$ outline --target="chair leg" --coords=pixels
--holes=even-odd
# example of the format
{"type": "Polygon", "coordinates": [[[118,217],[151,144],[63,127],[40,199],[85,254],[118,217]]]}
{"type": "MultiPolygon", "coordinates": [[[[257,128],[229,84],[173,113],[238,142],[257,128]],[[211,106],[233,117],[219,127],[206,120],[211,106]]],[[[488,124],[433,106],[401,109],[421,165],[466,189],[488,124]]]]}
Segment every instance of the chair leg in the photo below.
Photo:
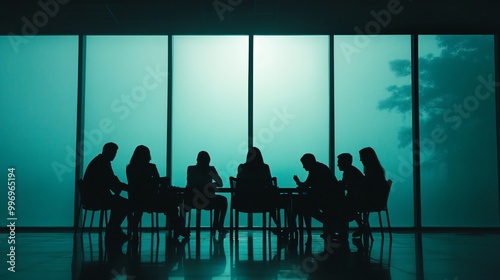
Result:
{"type": "Polygon", "coordinates": [[[156,227],[157,241],[157,245],[159,245],[160,238],[159,231],[160,231],[159,228],[159,214],[158,212],[154,213],[156,214],[156,227]]]}
{"type": "Polygon", "coordinates": [[[142,251],[142,215],[141,218],[138,222],[138,233],[136,238],[138,243],[138,248],[139,256],[142,251]]]}
{"type": "Polygon", "coordinates": [[[388,228],[390,239],[391,241],[392,239],[392,232],[390,222],[388,210],[388,208],[385,209],[388,226],[388,228]]]}
{"type": "Polygon", "coordinates": [[[191,229],[191,211],[193,210],[188,210],[190,211],[185,212],[186,214],[184,215],[188,215],[188,218],[186,220],[187,224],[186,225],[187,228],[191,229]]]}
{"type": "Polygon", "coordinates": [[[380,227],[381,235],[382,239],[384,239],[383,227],[382,222],[381,213],[382,212],[378,211],[378,215],[380,227]]]}
{"type": "MultiPolygon", "coordinates": [[[[100,244],[99,248],[103,247],[102,246],[102,237],[104,225],[103,223],[106,219],[107,222],[107,210],[101,210],[99,213],[99,226],[98,230],[99,244],[100,244]]],[[[105,260],[108,253],[104,245],[103,260],[105,260]]]]}
{"type": "Polygon", "coordinates": [[[103,226],[105,213],[106,213],[106,210],[101,210],[99,216],[100,214],[99,221],[99,235],[102,235],[103,226]]]}
{"type": "Polygon", "coordinates": [[[87,211],[85,208],[84,212],[84,216],[81,229],[81,233],[83,233],[85,225],[87,213],[87,211]]]}
{"type": "Polygon", "coordinates": [[[209,224],[211,236],[213,233],[215,236],[215,230],[217,230],[213,227],[214,223],[213,216],[213,211],[214,211],[213,209],[209,210],[210,214],[209,224]]]}
{"type": "Polygon", "coordinates": [[[364,223],[366,227],[367,233],[373,243],[374,239],[372,233],[371,227],[369,221],[369,212],[366,212],[362,214],[363,216],[364,223]]]}
{"type": "Polygon", "coordinates": [[[233,239],[234,233],[233,235],[234,229],[233,214],[234,208],[233,210],[232,204],[229,210],[230,212],[230,242],[234,241],[233,240],[233,239]]]}
{"type": "Polygon", "coordinates": [[[238,240],[238,236],[239,224],[239,211],[235,210],[235,240],[238,240]]]}
{"type": "MultiPolygon", "coordinates": [[[[267,229],[267,225],[266,216],[268,214],[267,212],[263,212],[263,234],[265,234],[267,229]]],[[[270,219],[271,221],[271,218],[270,219]]]]}
{"type": "Polygon", "coordinates": [[[93,223],[93,222],[95,211],[92,211],[91,219],[89,227],[89,232],[88,230],[89,236],[90,236],[93,223]]]}
{"type": "Polygon", "coordinates": [[[196,230],[197,234],[200,232],[201,228],[201,209],[197,209],[196,212],[196,230]]]}
{"type": "Polygon", "coordinates": [[[234,211],[232,207],[230,207],[230,229],[232,232],[234,224],[233,219],[233,211],[234,211]]]}
{"type": "Polygon", "coordinates": [[[155,212],[151,212],[151,244],[153,244],[153,238],[156,232],[155,224],[154,213],[155,212]]]}

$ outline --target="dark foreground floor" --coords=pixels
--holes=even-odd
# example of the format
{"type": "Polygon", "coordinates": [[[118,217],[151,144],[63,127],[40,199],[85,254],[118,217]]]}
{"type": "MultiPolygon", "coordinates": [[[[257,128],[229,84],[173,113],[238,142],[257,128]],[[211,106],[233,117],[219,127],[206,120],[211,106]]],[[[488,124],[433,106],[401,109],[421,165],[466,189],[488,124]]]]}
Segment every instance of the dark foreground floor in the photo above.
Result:
{"type": "Polygon", "coordinates": [[[0,279],[85,279],[97,280],[144,279],[300,279],[394,279],[398,280],[419,279],[461,280],[466,279],[500,279],[500,234],[486,233],[394,233],[392,243],[388,237],[381,239],[380,233],[373,233],[375,239],[367,251],[351,238],[348,250],[341,250],[333,244],[325,244],[319,236],[319,232],[313,232],[312,242],[308,245],[303,240],[291,241],[280,241],[273,235],[264,234],[260,231],[240,231],[238,240],[231,242],[229,234],[224,238],[211,238],[210,232],[202,230],[198,236],[194,232],[190,239],[172,240],[165,231],[160,233],[160,245],[156,245],[156,237],[152,237],[151,233],[145,233],[142,238],[142,252],[140,260],[121,258],[112,261],[100,259],[98,233],[78,235],[75,239],[72,232],[52,233],[17,233],[15,248],[15,272],[9,271],[10,246],[6,234],[2,234],[0,245],[1,252],[0,279]]]}

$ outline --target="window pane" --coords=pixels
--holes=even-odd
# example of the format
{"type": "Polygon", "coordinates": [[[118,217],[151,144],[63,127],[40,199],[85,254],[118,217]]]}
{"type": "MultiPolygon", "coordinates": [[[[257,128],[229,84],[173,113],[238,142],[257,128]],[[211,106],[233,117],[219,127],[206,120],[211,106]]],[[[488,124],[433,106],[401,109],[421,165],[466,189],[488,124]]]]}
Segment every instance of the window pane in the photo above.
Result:
{"type": "MultiPolygon", "coordinates": [[[[16,167],[16,186],[15,215],[18,219],[16,226],[29,227],[73,226],[75,164],[76,126],[78,55],[78,36],[39,36],[30,38],[3,36],[0,40],[0,102],[4,109],[0,113],[2,121],[0,128],[0,157],[2,172],[6,176],[8,167],[16,167]],[[22,41],[21,45],[15,44],[22,41]]],[[[1,205],[7,205],[7,195],[1,195],[1,205]]],[[[7,211],[2,211],[1,217],[5,221],[7,217],[7,211]]]]}
{"type": "Polygon", "coordinates": [[[282,187],[296,187],[295,183],[292,176],[296,174],[304,181],[308,174],[302,167],[300,159],[304,153],[313,153],[319,161],[328,165],[329,151],[329,36],[256,36],[254,40],[254,111],[253,144],[262,151],[265,162],[270,165],[272,175],[278,178],[278,184],[282,187]]]}
{"type": "Polygon", "coordinates": [[[419,36],[420,122],[422,205],[422,222],[424,226],[486,227],[499,225],[497,144],[496,131],[495,101],[494,40],[493,36],[466,36],[462,35],[444,36],[428,36],[419,36]]]}
{"type": "MultiPolygon", "coordinates": [[[[167,101],[166,97],[167,89],[167,36],[87,36],[87,47],[85,95],[84,168],[97,154],[101,153],[103,145],[108,142],[115,142],[119,147],[118,153],[112,164],[115,173],[122,182],[127,182],[125,170],[135,148],[139,145],[145,145],[150,149],[152,158],[151,162],[156,164],[161,176],[166,176],[166,113],[167,101]]],[[[150,220],[148,215],[144,225],[149,225],[150,220]]]]}
{"type": "MultiPolygon", "coordinates": [[[[237,166],[245,157],[247,144],[248,116],[248,36],[174,36],[173,41],[173,86],[172,163],[172,185],[186,187],[187,166],[196,164],[196,158],[199,151],[205,150],[211,155],[211,163],[223,179],[224,187],[229,188],[229,176],[236,176],[237,166]]],[[[208,226],[208,216],[201,219],[204,226],[208,226]]],[[[230,219],[226,218],[227,225],[230,219]]]]}
{"type": "MultiPolygon", "coordinates": [[[[353,157],[353,165],[363,172],[363,167],[359,159],[359,150],[368,146],[374,148],[382,165],[385,169],[387,179],[392,179],[394,183],[389,198],[388,206],[392,226],[413,226],[413,182],[411,132],[411,92],[410,59],[411,55],[410,36],[381,36],[334,36],[334,69],[335,77],[334,81],[335,97],[335,150],[336,156],[341,153],[351,153],[353,157]]],[[[378,218],[373,214],[371,224],[378,225],[378,218]]],[[[343,178],[337,167],[336,172],[338,179],[343,178]]]]}

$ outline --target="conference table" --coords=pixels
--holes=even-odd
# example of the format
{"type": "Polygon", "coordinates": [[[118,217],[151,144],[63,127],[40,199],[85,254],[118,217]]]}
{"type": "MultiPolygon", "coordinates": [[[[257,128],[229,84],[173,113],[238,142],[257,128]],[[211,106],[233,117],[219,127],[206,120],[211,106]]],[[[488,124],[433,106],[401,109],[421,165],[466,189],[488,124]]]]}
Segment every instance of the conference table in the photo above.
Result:
{"type": "MultiPolygon", "coordinates": [[[[296,187],[277,187],[277,192],[281,195],[287,195],[291,196],[296,195],[300,195],[304,193],[304,191],[299,189],[296,187]]],[[[230,194],[234,193],[235,189],[234,188],[226,187],[227,188],[221,187],[216,187],[212,188],[211,188],[216,194],[219,193],[230,193],[230,194]]],[[[192,210],[196,210],[196,230],[202,229],[201,228],[201,210],[203,210],[204,209],[198,210],[194,209],[192,210]]],[[[249,215],[248,220],[248,227],[252,227],[253,223],[253,219],[252,215],[249,215]]],[[[179,193],[184,192],[184,188],[180,188],[178,189],[179,193]]],[[[293,206],[293,202],[291,206],[292,208],[293,206]]],[[[233,209],[229,209],[230,212],[233,209]]]]}

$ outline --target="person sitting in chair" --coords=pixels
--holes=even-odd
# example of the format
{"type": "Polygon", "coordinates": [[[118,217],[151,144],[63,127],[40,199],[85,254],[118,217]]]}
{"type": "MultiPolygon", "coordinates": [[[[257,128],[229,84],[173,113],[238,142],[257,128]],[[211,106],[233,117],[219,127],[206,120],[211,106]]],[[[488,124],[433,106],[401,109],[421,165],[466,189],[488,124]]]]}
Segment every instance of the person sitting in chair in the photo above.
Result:
{"type": "Polygon", "coordinates": [[[118,146],[112,142],[104,144],[102,153],[96,156],[88,165],[83,178],[85,189],[86,204],[95,207],[101,207],[105,209],[110,208],[111,212],[110,218],[106,228],[106,246],[111,257],[123,254],[120,247],[129,239],[121,228],[121,224],[128,215],[128,222],[131,223],[131,206],[128,200],[120,195],[121,191],[125,191],[128,189],[127,184],[121,182],[114,173],[111,164],[117,154],[118,146]]]}
{"type": "Polygon", "coordinates": [[[169,186],[162,185],[160,181],[165,181],[166,177],[161,178],[155,164],[151,163],[151,156],[149,148],[143,145],[136,147],[126,170],[129,188],[129,198],[133,206],[134,221],[131,225],[132,230],[131,247],[131,251],[133,255],[137,254],[138,238],[138,226],[142,218],[143,212],[159,212],[167,214],[168,220],[172,222],[176,236],[182,235],[186,237],[190,234],[184,227],[184,221],[179,215],[178,207],[182,202],[182,196],[168,190],[169,186]]]}
{"type": "Polygon", "coordinates": [[[353,158],[351,154],[347,153],[343,153],[337,156],[338,160],[337,164],[340,171],[343,171],[343,176],[340,183],[347,192],[346,201],[346,213],[347,217],[350,221],[355,220],[359,228],[353,233],[353,237],[359,237],[363,231],[364,227],[360,213],[358,212],[366,198],[366,191],[364,187],[364,175],[359,169],[352,165],[353,158]]]}
{"type": "Polygon", "coordinates": [[[366,199],[364,203],[363,207],[381,209],[379,208],[383,208],[385,203],[384,198],[386,198],[389,190],[389,186],[385,176],[385,171],[380,162],[373,148],[369,147],[359,150],[360,160],[363,164],[364,168],[364,183],[366,190],[366,199]]]}
{"type": "Polygon", "coordinates": [[[215,194],[215,188],[223,186],[222,180],[213,166],[210,166],[210,155],[205,151],[199,151],[197,158],[197,164],[188,167],[187,172],[187,182],[184,200],[184,202],[188,208],[202,209],[209,210],[214,210],[214,219],[212,227],[213,231],[218,230],[220,235],[225,235],[228,231],[224,229],[224,222],[228,205],[227,198],[223,196],[215,194]]]}
{"type": "Polygon", "coordinates": [[[281,208],[288,209],[285,195],[282,200],[277,192],[276,186],[273,186],[271,173],[268,165],[264,161],[261,151],[256,146],[249,149],[246,158],[246,162],[239,165],[237,177],[237,190],[239,208],[244,209],[250,209],[258,211],[269,211],[272,219],[279,228],[282,228],[278,221],[276,209],[281,208]]]}
{"type": "Polygon", "coordinates": [[[305,217],[306,225],[308,229],[308,240],[311,240],[311,222],[310,218],[313,217],[323,223],[323,236],[325,239],[329,236],[334,237],[337,233],[341,242],[345,242],[347,238],[347,223],[344,218],[344,202],[345,194],[333,172],[329,167],[322,163],[318,162],[313,154],[307,153],[302,156],[301,161],[305,170],[309,172],[307,179],[302,183],[296,174],[293,178],[299,187],[306,193],[300,196],[299,209],[305,217]]]}

